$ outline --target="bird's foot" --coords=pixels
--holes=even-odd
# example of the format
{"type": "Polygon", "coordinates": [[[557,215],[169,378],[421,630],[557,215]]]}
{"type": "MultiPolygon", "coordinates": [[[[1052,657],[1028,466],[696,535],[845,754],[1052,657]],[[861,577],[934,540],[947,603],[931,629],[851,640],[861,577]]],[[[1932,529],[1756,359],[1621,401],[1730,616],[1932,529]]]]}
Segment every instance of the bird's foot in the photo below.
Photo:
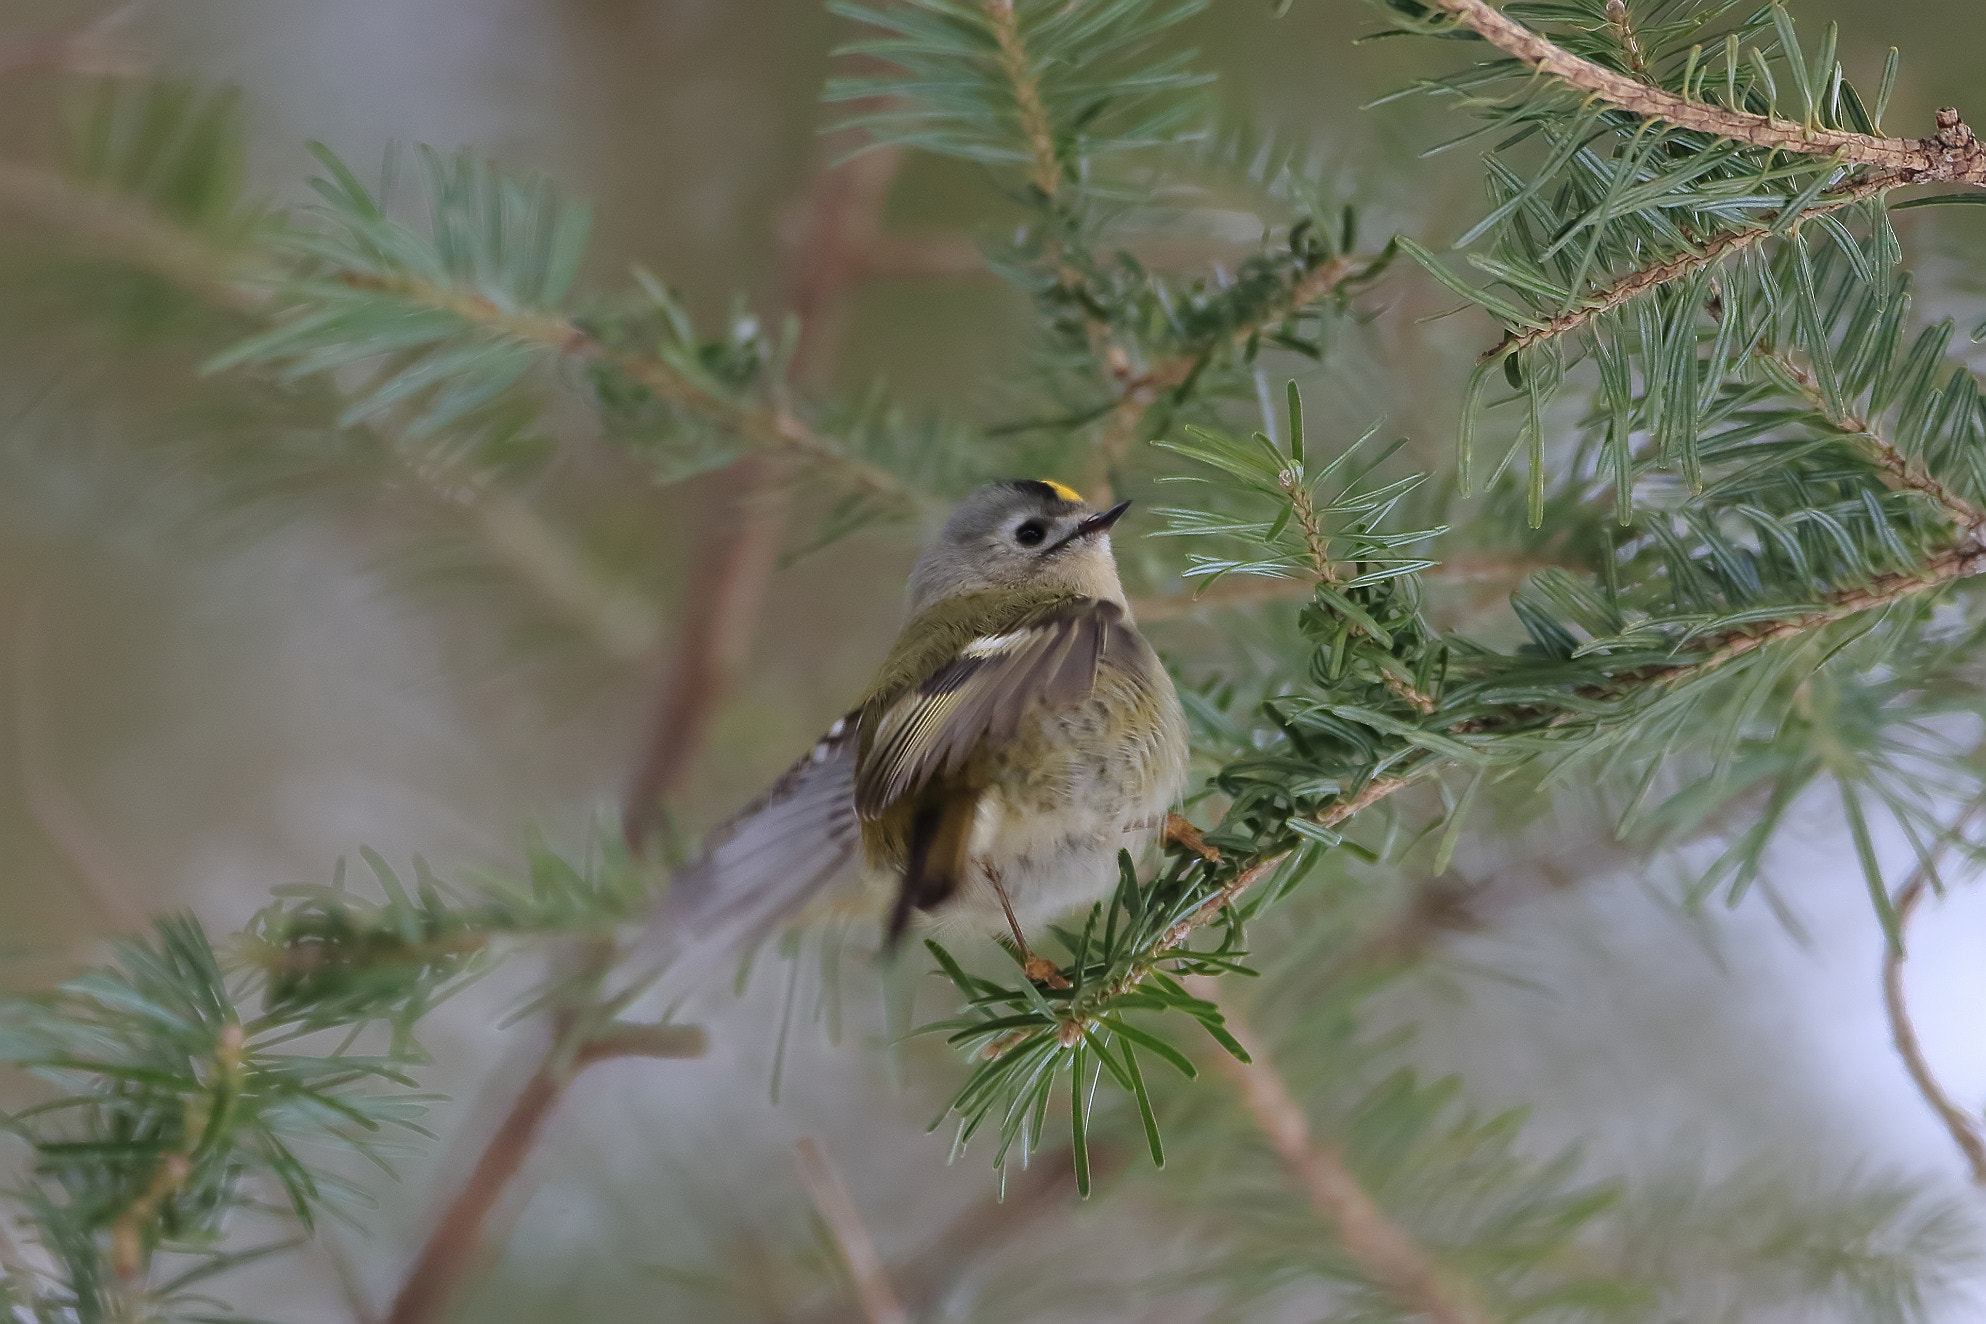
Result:
{"type": "Polygon", "coordinates": [[[1023,963],[1023,973],[1032,981],[1044,984],[1051,989],[1065,990],[1071,987],[1070,982],[1062,976],[1057,966],[1045,958],[1029,953],[1023,963]]]}
{"type": "Polygon", "coordinates": [[[1218,849],[1209,845],[1200,830],[1184,817],[1177,814],[1168,814],[1162,835],[1166,842],[1180,845],[1210,864],[1219,864],[1222,858],[1218,849]]]}

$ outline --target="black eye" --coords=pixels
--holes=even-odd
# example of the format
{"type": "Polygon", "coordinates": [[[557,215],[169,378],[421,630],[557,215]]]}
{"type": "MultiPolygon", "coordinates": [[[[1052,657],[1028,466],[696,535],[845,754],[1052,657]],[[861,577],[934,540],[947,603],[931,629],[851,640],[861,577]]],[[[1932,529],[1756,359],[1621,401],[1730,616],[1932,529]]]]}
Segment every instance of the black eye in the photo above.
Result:
{"type": "Polygon", "coordinates": [[[1020,524],[1016,529],[1014,535],[1017,542],[1024,546],[1034,546],[1040,544],[1046,536],[1046,528],[1041,521],[1031,519],[1020,524]]]}

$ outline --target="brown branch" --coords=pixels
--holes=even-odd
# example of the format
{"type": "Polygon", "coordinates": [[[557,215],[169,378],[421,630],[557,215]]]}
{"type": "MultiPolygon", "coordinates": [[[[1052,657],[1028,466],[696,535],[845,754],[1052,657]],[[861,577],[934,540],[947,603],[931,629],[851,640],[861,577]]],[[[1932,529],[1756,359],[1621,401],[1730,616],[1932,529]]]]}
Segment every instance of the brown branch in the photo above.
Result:
{"type": "MultiPolygon", "coordinates": [[[[1222,1008],[1226,1027],[1252,1059],[1247,1064],[1225,1053],[1216,1055],[1214,1067],[1237,1087],[1249,1114],[1296,1184],[1302,1188],[1315,1215],[1334,1229],[1340,1243],[1362,1274],[1395,1302],[1437,1324],[1490,1324],[1491,1319],[1471,1285],[1444,1269],[1377,1202],[1349,1166],[1344,1152],[1336,1145],[1313,1142],[1308,1117],[1251,1027],[1228,1006],[1222,1008]]],[[[1184,981],[1190,993],[1213,1002],[1220,985],[1210,976],[1192,976],[1184,981]]]]}
{"type": "Polygon", "coordinates": [[[409,1269],[382,1324],[435,1324],[443,1318],[481,1251],[485,1226],[507,1187],[536,1146],[544,1128],[573,1079],[588,1066],[617,1058],[694,1057],[705,1051],[702,1033],[693,1026],[613,1026],[568,1054],[562,1029],[480,1153],[463,1185],[442,1212],[409,1269]]]}
{"type": "Polygon", "coordinates": [[[677,790],[703,748],[718,709],[749,649],[783,536],[785,502],[771,491],[763,460],[748,460],[699,481],[700,536],[687,575],[675,653],[666,674],[654,718],[623,799],[622,830],[629,848],[640,851],[657,822],[665,796],[677,790]]]}
{"type": "MultiPolygon", "coordinates": [[[[1978,1117],[1961,1108],[1945,1090],[1930,1067],[1908,1011],[1904,984],[1905,946],[1900,942],[1886,942],[1882,971],[1883,999],[1894,1046],[1916,1088],[1944,1125],[1966,1161],[1973,1182],[1986,1188],[1986,1128],[1978,1117]]],[[[1899,936],[1932,888],[1946,841],[1921,863],[1892,900],[1899,936]]],[[[1986,795],[1972,802],[1951,825],[1949,840],[1961,839],[1968,826],[1986,810],[1986,795]]]]}
{"type": "MultiPolygon", "coordinates": [[[[1705,242],[1698,252],[1681,254],[1633,272],[1574,308],[1556,315],[1536,327],[1506,331],[1502,339],[1479,357],[1482,362],[1492,362],[1576,330],[1599,316],[1661,286],[1667,285],[1765,240],[1791,232],[1783,217],[1768,223],[1722,233],[1705,242]]],[[[1791,228],[1809,219],[1837,211],[1897,186],[1902,181],[1893,174],[1878,173],[1856,180],[1845,188],[1823,195],[1799,213],[1791,228]]]]}
{"type": "Polygon", "coordinates": [[[891,1282],[854,1201],[817,1142],[805,1136],[795,1144],[796,1166],[813,1202],[849,1272],[860,1305],[870,1324],[909,1324],[909,1318],[891,1282]]]}
{"type": "Polygon", "coordinates": [[[1941,181],[1986,185],[1986,147],[1976,140],[1956,109],[1944,108],[1937,113],[1937,135],[1922,139],[1901,139],[1802,124],[1686,98],[1574,54],[1505,15],[1484,0],[1426,0],[1496,48],[1580,92],[1632,114],[1751,145],[1805,155],[1838,158],[1843,164],[1868,166],[1891,173],[1904,183],[1941,181]]]}
{"type": "MultiPolygon", "coordinates": [[[[664,797],[677,789],[702,749],[715,713],[750,645],[785,529],[785,500],[764,457],[757,456],[705,479],[700,534],[688,577],[677,651],[667,672],[656,713],[622,802],[622,833],[631,849],[640,850],[656,825],[664,797]]],[[[824,377],[835,358],[850,296],[862,278],[861,257],[880,233],[884,206],[901,164],[901,152],[877,151],[815,174],[804,203],[783,226],[785,304],[799,319],[801,334],[790,370],[802,381],[824,377]]]]}

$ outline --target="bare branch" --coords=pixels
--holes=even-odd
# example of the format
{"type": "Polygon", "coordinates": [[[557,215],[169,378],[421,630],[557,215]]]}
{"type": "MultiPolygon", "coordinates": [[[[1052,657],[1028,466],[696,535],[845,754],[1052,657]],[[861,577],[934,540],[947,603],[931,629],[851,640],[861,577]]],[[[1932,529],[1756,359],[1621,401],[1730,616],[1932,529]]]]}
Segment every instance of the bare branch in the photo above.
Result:
{"type": "Polygon", "coordinates": [[[440,1215],[410,1267],[383,1324],[434,1324],[446,1318],[449,1306],[481,1253],[485,1229],[509,1184],[536,1147],[545,1126],[573,1079],[588,1066],[618,1058],[670,1058],[699,1056],[705,1049],[703,1034],[697,1027],[672,1025],[612,1025],[574,1047],[566,1043],[572,1019],[563,1016],[549,1048],[478,1156],[465,1182],[440,1215]]]}
{"type": "MultiPolygon", "coordinates": [[[[1944,1089],[1931,1068],[1909,1015],[1904,985],[1905,945],[1886,942],[1882,973],[1883,998],[1893,1043],[1913,1083],[1944,1125],[1966,1161],[1973,1183],[1986,1188],[1986,1128],[1981,1118],[1961,1108],[1944,1089]]],[[[1960,840],[1967,829],[1986,811],[1986,795],[1965,807],[1933,854],[1924,859],[1892,900],[1900,935],[1936,881],[1938,863],[1951,841],[1960,840]]]]}
{"type": "Polygon", "coordinates": [[[816,1140],[805,1136],[794,1145],[799,1174],[848,1269],[858,1299],[870,1324],[909,1324],[909,1319],[887,1274],[853,1198],[832,1167],[816,1140]]]}
{"type": "MultiPolygon", "coordinates": [[[[1403,1306],[1438,1324],[1492,1324],[1471,1286],[1443,1267],[1379,1206],[1351,1169],[1338,1146],[1312,1142],[1308,1116],[1274,1066],[1265,1046],[1229,1003],[1221,1007],[1226,1026],[1252,1059],[1247,1064],[1223,1052],[1215,1057],[1215,1068],[1237,1087],[1250,1116],[1293,1179],[1305,1192],[1315,1215],[1334,1229],[1344,1250],[1370,1282],[1403,1306]]],[[[1191,994],[1215,1002],[1220,984],[1210,976],[1192,976],[1183,981],[1191,994]]]]}
{"type": "Polygon", "coordinates": [[[1986,147],[1976,140],[1956,109],[1939,110],[1936,136],[1920,139],[1901,139],[1802,124],[1689,99],[1576,55],[1512,19],[1483,0],[1426,0],[1493,46],[1590,97],[1642,117],[1756,146],[1840,160],[1843,164],[1869,166],[1890,173],[1903,183],[1936,181],[1986,185],[1986,147]]]}

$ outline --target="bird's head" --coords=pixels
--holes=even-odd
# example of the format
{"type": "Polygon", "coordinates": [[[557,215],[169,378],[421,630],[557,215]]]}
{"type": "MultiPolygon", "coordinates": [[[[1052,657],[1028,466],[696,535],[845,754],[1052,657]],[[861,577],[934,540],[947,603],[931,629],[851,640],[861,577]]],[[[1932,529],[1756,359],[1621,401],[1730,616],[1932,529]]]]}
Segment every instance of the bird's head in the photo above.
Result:
{"type": "Polygon", "coordinates": [[[1044,589],[1070,592],[1123,604],[1124,595],[1113,558],[1109,530],[1131,503],[1127,500],[1100,511],[1091,507],[1074,489],[1049,480],[1018,479],[989,484],[963,501],[919,558],[908,584],[913,614],[936,602],[965,593],[993,589],[1044,589]]]}

